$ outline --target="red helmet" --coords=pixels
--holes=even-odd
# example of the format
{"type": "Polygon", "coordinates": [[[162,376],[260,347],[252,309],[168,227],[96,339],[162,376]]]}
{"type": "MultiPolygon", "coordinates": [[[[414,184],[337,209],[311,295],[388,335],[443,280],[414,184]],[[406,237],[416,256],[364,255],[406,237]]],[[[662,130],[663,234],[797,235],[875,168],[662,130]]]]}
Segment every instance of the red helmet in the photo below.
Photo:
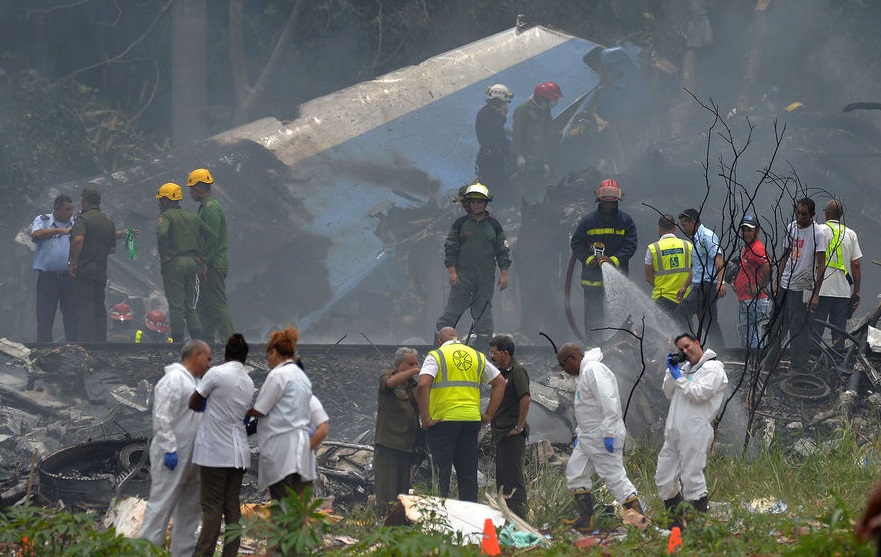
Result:
{"type": "Polygon", "coordinates": [[[123,322],[124,321],[130,321],[134,318],[133,312],[130,306],[124,302],[120,302],[112,307],[109,315],[111,320],[123,322]]]}
{"type": "Polygon", "coordinates": [[[166,316],[161,310],[152,310],[145,315],[145,326],[149,329],[158,333],[163,334],[168,331],[168,325],[166,316]]]}
{"type": "Polygon", "coordinates": [[[533,93],[533,97],[542,97],[552,102],[557,101],[562,95],[560,87],[554,82],[543,82],[536,85],[533,93]]]}
{"type": "Polygon", "coordinates": [[[623,193],[618,183],[613,179],[604,179],[595,192],[597,200],[614,201],[618,201],[623,197],[623,193]]]}

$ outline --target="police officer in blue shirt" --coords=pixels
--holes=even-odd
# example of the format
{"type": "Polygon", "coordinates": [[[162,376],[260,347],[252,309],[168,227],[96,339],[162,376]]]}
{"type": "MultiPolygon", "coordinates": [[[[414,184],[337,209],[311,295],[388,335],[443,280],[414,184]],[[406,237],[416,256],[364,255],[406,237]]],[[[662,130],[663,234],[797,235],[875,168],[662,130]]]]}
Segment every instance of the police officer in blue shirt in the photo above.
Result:
{"type": "Polygon", "coordinates": [[[63,319],[65,340],[69,342],[76,341],[78,334],[78,326],[76,302],[73,285],[74,279],[68,272],[68,257],[70,245],[70,232],[73,225],[74,202],[68,195],[60,194],[55,198],[53,213],[39,215],[34,219],[31,229],[31,238],[35,245],[33,268],[37,271],[36,306],[37,329],[36,342],[52,342],[52,332],[57,308],[60,306],[63,319]]]}

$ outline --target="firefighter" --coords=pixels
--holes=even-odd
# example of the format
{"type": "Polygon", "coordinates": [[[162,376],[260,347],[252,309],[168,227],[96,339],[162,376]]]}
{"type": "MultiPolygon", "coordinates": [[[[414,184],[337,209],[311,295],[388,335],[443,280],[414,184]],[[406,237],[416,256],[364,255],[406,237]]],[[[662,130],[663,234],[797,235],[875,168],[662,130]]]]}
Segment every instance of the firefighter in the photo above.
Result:
{"type": "Polygon", "coordinates": [[[157,309],[147,313],[144,318],[144,324],[145,328],[137,330],[135,334],[135,343],[170,343],[174,340],[167,335],[168,329],[168,321],[165,313],[157,309]]]}
{"type": "Polygon", "coordinates": [[[514,186],[515,203],[520,200],[529,206],[542,203],[547,185],[546,181],[551,173],[551,165],[556,156],[561,132],[551,116],[551,110],[562,96],[561,88],[555,82],[544,82],[536,85],[532,96],[515,110],[513,119],[511,155],[516,162],[517,175],[514,186]]]}
{"type": "Polygon", "coordinates": [[[504,127],[510,103],[514,95],[504,84],[496,84],[489,87],[486,92],[486,102],[477,114],[475,124],[476,134],[480,147],[476,160],[476,173],[479,182],[492,188],[496,196],[503,198],[495,202],[504,201],[504,206],[512,206],[514,202],[511,198],[508,169],[510,158],[510,141],[504,127]]]}
{"type": "Polygon", "coordinates": [[[493,323],[491,302],[493,296],[496,264],[500,270],[497,284],[500,291],[506,289],[508,284],[508,270],[511,264],[509,247],[504,230],[498,220],[486,214],[486,207],[491,198],[488,188],[480,183],[467,187],[465,195],[472,209],[469,213],[458,218],[451,227],[444,244],[445,256],[445,265],[448,269],[451,290],[444,314],[437,320],[437,330],[447,327],[455,327],[459,319],[470,306],[479,350],[487,349],[493,330],[493,323]]]}
{"type": "Polygon", "coordinates": [[[622,190],[616,180],[604,179],[595,192],[598,209],[587,214],[579,222],[571,238],[570,247],[576,258],[583,263],[581,278],[584,295],[584,325],[586,334],[591,335],[590,330],[605,326],[604,301],[605,293],[601,265],[609,263],[627,276],[629,269],[629,261],[634,254],[637,246],[637,233],[635,223],[628,214],[618,209],[618,205],[623,196],[622,190]]]}
{"type": "Polygon", "coordinates": [[[187,181],[188,190],[192,199],[199,202],[198,215],[217,236],[216,248],[211,252],[206,252],[204,277],[200,275],[200,293],[197,306],[203,334],[207,340],[212,341],[216,330],[221,340],[225,342],[234,332],[231,314],[227,302],[225,284],[228,268],[228,248],[227,225],[224,210],[218,200],[213,196],[211,188],[214,181],[213,177],[207,169],[195,169],[189,175],[187,181]]]}
{"type": "Polygon", "coordinates": [[[107,342],[126,343],[131,342],[133,337],[132,328],[134,314],[131,307],[124,301],[114,305],[109,312],[109,317],[112,323],[107,336],[107,342]]]}
{"type": "Polygon", "coordinates": [[[165,183],[159,190],[156,196],[161,211],[157,223],[157,242],[164,288],[169,307],[171,335],[175,342],[183,342],[185,330],[189,330],[190,338],[200,338],[202,334],[201,325],[196,309],[196,279],[197,273],[204,275],[207,271],[206,266],[206,254],[215,253],[217,236],[198,216],[181,208],[182,191],[179,185],[172,183],[165,183]]]}

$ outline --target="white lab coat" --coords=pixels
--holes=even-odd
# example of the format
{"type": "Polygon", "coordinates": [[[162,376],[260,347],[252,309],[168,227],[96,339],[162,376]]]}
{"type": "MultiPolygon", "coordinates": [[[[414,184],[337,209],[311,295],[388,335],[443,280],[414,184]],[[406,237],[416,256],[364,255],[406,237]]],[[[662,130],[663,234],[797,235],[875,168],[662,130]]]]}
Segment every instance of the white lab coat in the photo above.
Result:
{"type": "Polygon", "coordinates": [[[162,548],[170,517],[174,519],[171,550],[172,557],[192,556],[195,548],[196,532],[200,516],[200,485],[198,467],[192,463],[193,446],[201,415],[188,409],[188,401],[198,382],[181,363],[175,363],[165,367],[165,374],[154,387],[153,408],[153,438],[150,446],[151,476],[151,490],[139,536],[162,548]],[[169,470],[164,464],[164,454],[177,451],[178,462],[174,470],[169,470]]]}
{"type": "Polygon", "coordinates": [[[687,362],[681,365],[682,377],[676,380],[666,370],[663,382],[663,391],[666,397],[671,400],[665,427],[665,442],[659,454],[655,479],[660,497],[665,500],[672,498],[681,492],[685,501],[695,501],[707,494],[706,481],[703,472],[713,437],[712,421],[721,407],[728,381],[722,362],[715,359],[716,353],[708,349],[694,366],[687,362]]]}
{"type": "Polygon", "coordinates": [[[232,360],[208,369],[196,389],[200,395],[207,399],[205,412],[195,439],[193,461],[200,466],[219,468],[230,468],[247,469],[250,465],[251,453],[243,420],[252,403],[254,386],[242,363],[232,360]]]}
{"type": "Polygon", "coordinates": [[[298,473],[304,481],[312,481],[317,477],[316,462],[311,450],[309,436],[310,416],[311,383],[301,368],[291,361],[280,364],[271,370],[257,396],[253,409],[264,415],[259,421],[257,429],[259,455],[258,487],[262,489],[277,483],[289,475],[298,473]]]}
{"type": "Polygon", "coordinates": [[[626,432],[623,420],[617,381],[611,370],[602,363],[602,353],[600,348],[595,348],[584,353],[576,383],[574,409],[577,425],[576,431],[578,440],[566,468],[567,486],[573,490],[592,489],[592,474],[598,474],[618,502],[622,503],[637,491],[628,477],[623,465],[623,448],[626,432]],[[606,450],[602,439],[607,437],[614,438],[615,451],[611,454],[606,450]]]}

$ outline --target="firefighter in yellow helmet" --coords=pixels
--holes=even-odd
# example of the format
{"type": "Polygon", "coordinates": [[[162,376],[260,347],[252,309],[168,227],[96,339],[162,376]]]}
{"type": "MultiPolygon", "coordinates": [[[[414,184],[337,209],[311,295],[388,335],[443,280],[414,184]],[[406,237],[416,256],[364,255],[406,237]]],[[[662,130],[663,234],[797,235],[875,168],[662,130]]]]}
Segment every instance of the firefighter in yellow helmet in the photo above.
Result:
{"type": "Polygon", "coordinates": [[[205,274],[200,276],[200,294],[197,307],[205,340],[213,341],[215,330],[218,334],[220,340],[224,342],[235,332],[225,292],[225,281],[228,269],[228,248],[227,225],[224,210],[220,203],[212,194],[214,179],[209,170],[201,168],[192,171],[187,178],[187,188],[193,200],[199,202],[198,216],[217,235],[217,242],[214,251],[205,253],[205,274]]]}
{"type": "Polygon", "coordinates": [[[204,272],[206,257],[205,253],[213,253],[216,248],[217,238],[213,231],[196,215],[181,208],[182,191],[179,185],[172,183],[166,183],[160,187],[156,197],[159,203],[160,213],[157,223],[157,243],[164,288],[169,307],[171,335],[175,342],[183,342],[187,329],[191,338],[198,339],[202,336],[201,324],[195,308],[197,300],[197,272],[204,272]]]}

